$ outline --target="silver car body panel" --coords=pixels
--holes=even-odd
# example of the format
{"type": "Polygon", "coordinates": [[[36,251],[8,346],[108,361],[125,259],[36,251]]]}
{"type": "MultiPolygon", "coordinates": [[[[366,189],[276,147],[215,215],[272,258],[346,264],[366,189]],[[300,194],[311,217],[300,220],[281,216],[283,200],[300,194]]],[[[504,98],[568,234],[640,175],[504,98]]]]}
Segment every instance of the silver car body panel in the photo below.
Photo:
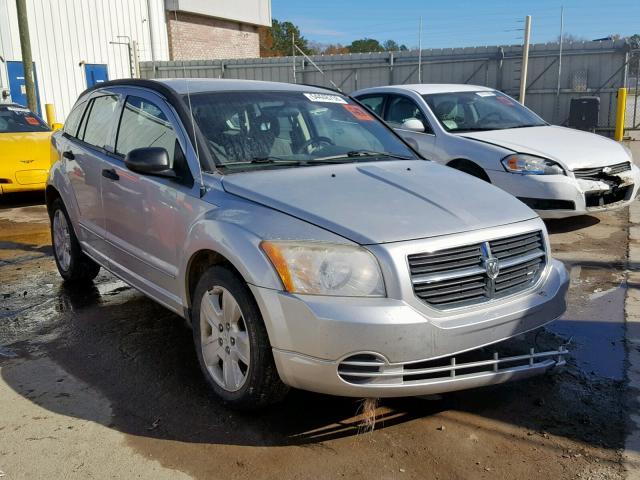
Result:
{"type": "MultiPolygon", "coordinates": [[[[547,253],[549,249],[545,226],[531,210],[496,188],[455,171],[422,160],[357,163],[223,175],[217,172],[201,172],[195,149],[171,105],[156,92],[139,87],[107,86],[109,93],[143,95],[159,104],[174,126],[195,181],[193,186],[178,185],[170,179],[135,174],[124,167],[120,156],[88,147],[58,131],[53,140],[60,154],[67,149],[86,148],[101,165],[84,166],[61,156],[50,171],[49,184],[63,199],[84,252],[126,282],[183,317],[188,317],[191,302],[187,279],[193,258],[201,251],[213,251],[227,259],[247,282],[262,313],[281,378],[290,385],[332,394],[378,396],[409,395],[449,390],[453,387],[431,382],[401,386],[349,385],[337,375],[338,362],[357,352],[374,352],[391,366],[447,356],[492,344],[546,324],[563,313],[568,279],[563,265],[550,259],[536,284],[516,294],[480,304],[446,310],[432,308],[414,295],[406,256],[542,230],[547,253]],[[376,256],[382,272],[387,294],[385,298],[353,298],[287,294],[276,272],[259,245],[262,240],[284,240],[364,245],[376,256]],[[74,178],[105,165],[116,170],[125,181],[116,188],[107,177],[85,179],[100,196],[102,208],[94,215],[96,227],[88,228],[79,193],[85,187],[74,178]]],[[[256,82],[203,80],[189,85],[190,91],[289,89],[324,91],[308,87],[256,82]]],[[[457,388],[490,384],[538,373],[556,364],[546,360],[526,368],[457,380],[457,388]]],[[[187,88],[184,81],[167,82],[181,93],[187,88]]]]}

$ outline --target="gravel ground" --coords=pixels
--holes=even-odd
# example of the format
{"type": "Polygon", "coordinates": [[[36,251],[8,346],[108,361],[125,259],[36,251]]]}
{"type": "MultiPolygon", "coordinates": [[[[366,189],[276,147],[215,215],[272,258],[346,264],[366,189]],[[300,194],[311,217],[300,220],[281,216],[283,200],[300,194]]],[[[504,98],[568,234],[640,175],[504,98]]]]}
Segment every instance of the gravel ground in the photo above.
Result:
{"type": "Polygon", "coordinates": [[[85,288],[69,289],[60,282],[51,254],[48,222],[40,195],[0,198],[0,470],[6,479],[73,478],[279,478],[457,478],[526,479],[568,478],[616,479],[624,477],[621,455],[625,439],[624,395],[626,366],[624,313],[629,219],[627,210],[548,223],[554,255],[571,269],[568,312],[536,340],[544,347],[569,341],[570,364],[558,373],[517,383],[435,397],[382,400],[376,410],[376,429],[372,432],[362,431],[359,401],[293,391],[284,403],[256,416],[229,411],[211,399],[197,366],[190,331],[179,318],[105,272],[85,288]]]}

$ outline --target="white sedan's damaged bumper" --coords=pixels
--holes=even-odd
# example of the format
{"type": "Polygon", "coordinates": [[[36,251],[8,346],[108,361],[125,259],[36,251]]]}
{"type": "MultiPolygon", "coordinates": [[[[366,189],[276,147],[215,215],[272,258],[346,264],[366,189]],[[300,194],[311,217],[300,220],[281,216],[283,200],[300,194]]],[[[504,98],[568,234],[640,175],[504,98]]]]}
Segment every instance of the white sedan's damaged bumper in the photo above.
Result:
{"type": "Polygon", "coordinates": [[[616,174],[612,174],[607,178],[588,177],[578,178],[572,171],[567,175],[520,175],[506,172],[494,171],[488,171],[491,182],[515,196],[535,210],[543,218],[560,218],[601,212],[625,207],[634,201],[639,192],[640,184],[640,169],[631,163],[631,169],[616,174]]]}

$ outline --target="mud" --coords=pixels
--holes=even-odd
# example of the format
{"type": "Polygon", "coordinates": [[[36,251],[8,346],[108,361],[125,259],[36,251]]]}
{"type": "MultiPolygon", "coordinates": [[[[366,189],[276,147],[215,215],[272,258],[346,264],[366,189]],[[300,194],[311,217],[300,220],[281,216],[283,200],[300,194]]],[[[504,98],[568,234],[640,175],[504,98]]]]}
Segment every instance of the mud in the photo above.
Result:
{"type": "Polygon", "coordinates": [[[182,320],[105,272],[84,288],[69,289],[59,280],[51,254],[46,209],[30,196],[0,203],[0,469],[7,478],[180,478],[351,478],[576,478],[617,479],[623,477],[619,454],[624,442],[623,403],[625,355],[623,298],[626,287],[628,213],[624,212],[549,223],[553,253],[572,269],[568,312],[538,339],[544,345],[570,340],[571,360],[562,372],[517,383],[436,397],[381,400],[376,408],[375,431],[363,434],[358,401],[293,391],[284,403],[258,415],[241,414],[227,410],[210,397],[198,369],[190,332],[182,320]]]}

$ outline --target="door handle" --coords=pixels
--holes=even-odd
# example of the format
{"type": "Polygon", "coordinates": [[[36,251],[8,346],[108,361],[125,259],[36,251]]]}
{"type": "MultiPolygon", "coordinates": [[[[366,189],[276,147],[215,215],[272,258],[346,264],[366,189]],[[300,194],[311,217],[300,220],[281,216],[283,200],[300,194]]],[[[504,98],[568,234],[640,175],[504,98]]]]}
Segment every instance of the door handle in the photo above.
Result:
{"type": "Polygon", "coordinates": [[[75,159],[75,156],[72,151],[68,150],[63,152],[63,157],[71,160],[75,159]]]}
{"type": "Polygon", "coordinates": [[[103,169],[102,172],[102,176],[109,179],[114,181],[118,181],[120,177],[119,176],[116,172],[115,169],[103,169]]]}

